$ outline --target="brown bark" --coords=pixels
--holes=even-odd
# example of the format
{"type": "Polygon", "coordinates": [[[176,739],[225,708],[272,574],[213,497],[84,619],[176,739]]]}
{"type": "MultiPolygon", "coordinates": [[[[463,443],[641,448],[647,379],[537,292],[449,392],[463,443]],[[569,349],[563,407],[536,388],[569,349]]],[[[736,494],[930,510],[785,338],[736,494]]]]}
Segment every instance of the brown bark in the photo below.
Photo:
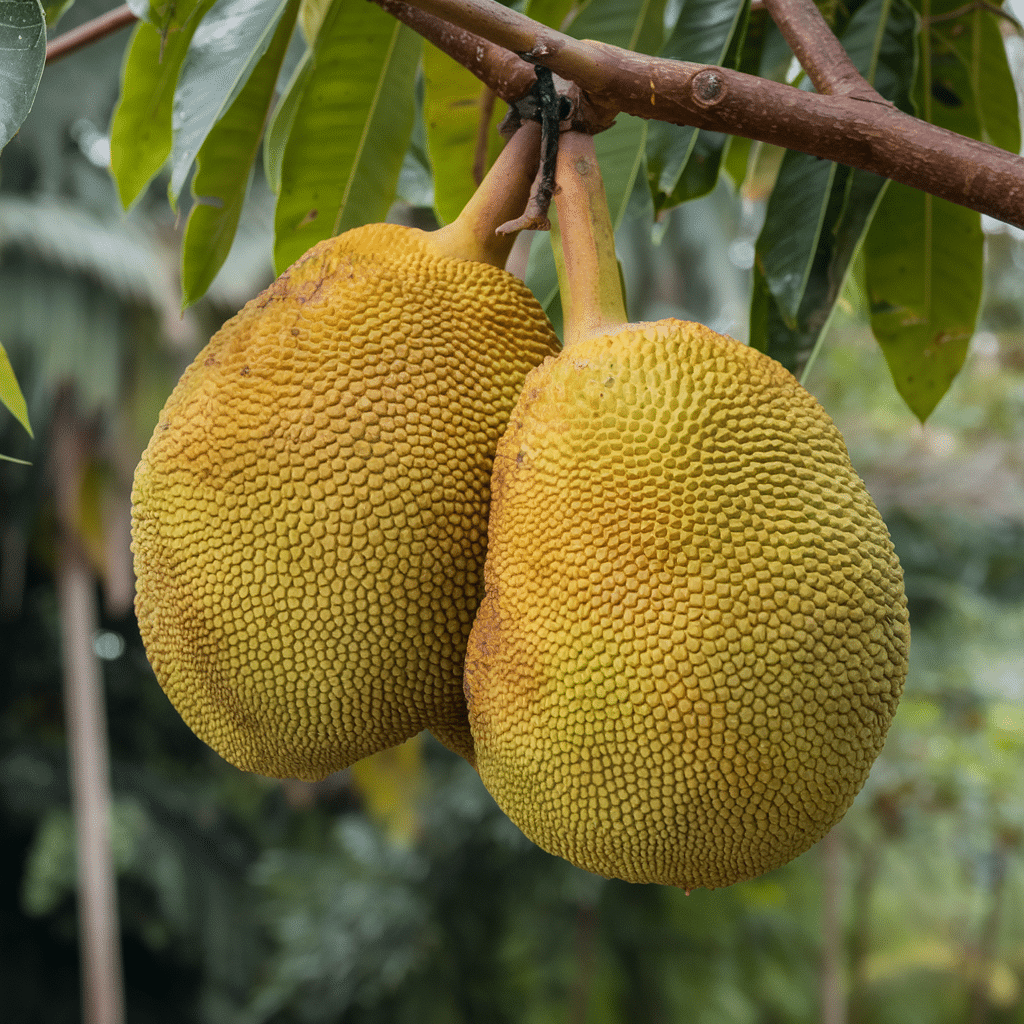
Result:
{"type": "Polygon", "coordinates": [[[45,61],[49,64],[135,22],[137,18],[130,8],[125,4],[91,20],[72,30],[64,33],[47,42],[45,61]]]}
{"type": "MultiPolygon", "coordinates": [[[[578,86],[584,91],[582,112],[574,127],[600,131],[620,112],[759,140],[875,173],[1024,228],[1024,158],[926,123],[898,110],[879,96],[855,71],[840,46],[807,0],[763,0],[820,93],[813,93],[728,69],[654,58],[604,44],[574,39],[489,0],[375,0],[380,6],[408,24],[468,68],[505,100],[513,103],[534,84],[533,66],[515,54],[522,53],[578,86]]],[[[51,41],[46,50],[50,62],[131,22],[135,16],[125,6],[51,41]]]]}
{"type": "Polygon", "coordinates": [[[861,75],[812,0],[764,0],[764,6],[786,40],[800,64],[819,93],[831,95],[850,95],[876,102],[886,102],[861,75]]]}
{"type": "MultiPolygon", "coordinates": [[[[851,90],[849,77],[820,75],[822,61],[808,61],[825,87],[836,89],[834,96],[814,93],[728,69],[650,57],[606,44],[577,40],[489,0],[415,0],[415,4],[402,4],[395,0],[376,0],[392,11],[411,6],[543,65],[579,86],[600,120],[606,121],[619,112],[746,137],[870,171],[1024,228],[1024,161],[1018,156],[927,123],[902,112],[862,86],[851,90]]],[[[507,59],[503,66],[503,80],[524,93],[534,79],[525,61],[518,76],[507,59]]],[[[794,40],[822,27],[807,29],[809,18],[781,19],[794,40]]],[[[501,97],[513,103],[517,95],[494,86],[501,97]]]]}

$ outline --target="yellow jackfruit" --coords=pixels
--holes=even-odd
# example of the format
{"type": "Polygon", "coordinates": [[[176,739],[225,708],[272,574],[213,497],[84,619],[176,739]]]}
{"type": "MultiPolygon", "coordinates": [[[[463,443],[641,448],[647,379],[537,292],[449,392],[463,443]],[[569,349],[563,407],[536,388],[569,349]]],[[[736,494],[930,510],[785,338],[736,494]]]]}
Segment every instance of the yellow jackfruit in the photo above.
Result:
{"type": "MultiPolygon", "coordinates": [[[[776,361],[700,325],[670,320],[573,335],[574,325],[600,323],[594,268],[570,299],[566,350],[531,372],[495,456],[484,598],[467,650],[465,684],[479,773],[505,813],[539,846],[593,872],[632,881],[714,888],[759,875],[808,849],[843,815],[867,777],[896,708],[907,669],[909,633],[901,570],[882,519],[851,465],[842,437],[815,399],[776,361]]],[[[581,214],[558,205],[569,264],[571,218],[581,214]]],[[[586,225],[571,258],[587,263],[586,225]]],[[[609,248],[598,259],[612,281],[615,253],[609,248]]]]}
{"type": "Polygon", "coordinates": [[[133,495],[133,534],[139,626],[156,677],[188,725],[219,754],[245,770],[278,777],[318,778],[427,729],[472,762],[473,754],[461,684],[465,646],[482,587],[491,460],[526,373],[559,345],[541,309],[522,283],[494,265],[449,256],[430,233],[393,225],[372,225],[319,243],[222,328],[188,368],[169,399],[136,473],[133,495]]]}

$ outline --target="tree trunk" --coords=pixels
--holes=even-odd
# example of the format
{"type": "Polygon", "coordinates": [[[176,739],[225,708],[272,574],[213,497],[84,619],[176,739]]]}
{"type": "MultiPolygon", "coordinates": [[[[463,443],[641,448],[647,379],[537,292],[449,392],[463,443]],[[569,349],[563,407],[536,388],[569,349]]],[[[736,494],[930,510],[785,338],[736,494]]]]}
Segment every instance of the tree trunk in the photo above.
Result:
{"type": "Polygon", "coordinates": [[[115,882],[110,845],[110,807],[109,766],[104,699],[99,663],[92,646],[98,623],[95,579],[76,528],[78,496],[88,433],[75,414],[72,394],[66,390],[59,399],[53,434],[54,487],[58,512],[56,579],[60,615],[66,725],[70,755],[71,790],[76,828],[79,927],[84,1024],[122,1024],[124,1019],[123,990],[115,882]]]}

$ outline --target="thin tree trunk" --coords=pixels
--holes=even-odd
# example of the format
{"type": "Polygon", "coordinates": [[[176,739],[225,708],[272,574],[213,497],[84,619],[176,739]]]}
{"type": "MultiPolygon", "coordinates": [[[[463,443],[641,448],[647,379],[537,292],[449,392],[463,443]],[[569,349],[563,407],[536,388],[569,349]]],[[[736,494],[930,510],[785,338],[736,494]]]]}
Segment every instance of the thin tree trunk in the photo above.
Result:
{"type": "Polygon", "coordinates": [[[846,1007],[842,977],[843,967],[843,935],[841,905],[842,899],[842,844],[837,829],[832,829],[820,842],[823,873],[821,974],[820,981],[821,1024],[846,1024],[846,1007]]]}
{"type": "Polygon", "coordinates": [[[991,901],[978,942],[975,975],[969,998],[969,1024],[987,1024],[990,1006],[989,991],[996,954],[1004,900],[1007,863],[1007,847],[998,839],[992,854],[991,901]]]}
{"type": "Polygon", "coordinates": [[[867,994],[866,963],[871,941],[871,903],[882,863],[883,839],[880,833],[876,841],[868,841],[853,891],[853,903],[849,950],[849,984],[848,1024],[870,1024],[867,1014],[867,994]]]}
{"type": "Polygon", "coordinates": [[[65,392],[59,400],[53,435],[53,466],[58,515],[56,578],[60,614],[66,724],[70,754],[71,789],[76,829],[78,885],[78,906],[84,1024],[122,1024],[124,1018],[123,989],[115,883],[110,844],[110,802],[108,749],[104,700],[100,670],[92,645],[98,622],[95,579],[75,527],[78,491],[83,467],[86,432],[74,413],[72,394],[65,392]]]}

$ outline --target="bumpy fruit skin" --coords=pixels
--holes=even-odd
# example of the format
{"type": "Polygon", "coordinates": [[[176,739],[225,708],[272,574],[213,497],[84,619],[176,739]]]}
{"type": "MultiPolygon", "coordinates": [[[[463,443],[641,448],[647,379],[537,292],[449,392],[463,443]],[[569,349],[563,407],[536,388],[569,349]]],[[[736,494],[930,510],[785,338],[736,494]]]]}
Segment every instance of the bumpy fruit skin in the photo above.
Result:
{"type": "Polygon", "coordinates": [[[218,753],[244,770],[280,777],[317,779],[428,728],[468,760],[474,758],[461,683],[465,644],[482,593],[491,464],[494,450],[528,371],[559,345],[540,307],[516,278],[489,265],[437,256],[427,233],[392,225],[374,225],[319,243],[223,327],[188,368],[170,397],[137,470],[133,493],[133,538],[139,627],[158,680],[188,725],[218,753]]]}
{"type": "Polygon", "coordinates": [[[697,324],[666,321],[582,341],[532,372],[495,457],[485,596],[472,632],[466,661],[466,690],[480,776],[503,809],[536,844],[591,871],[631,881],[714,888],[757,876],[808,849],[842,816],[861,787],[883,742],[906,675],[910,634],[901,571],[885,526],[850,462],[842,438],[819,404],[777,362],[697,324]]]}

